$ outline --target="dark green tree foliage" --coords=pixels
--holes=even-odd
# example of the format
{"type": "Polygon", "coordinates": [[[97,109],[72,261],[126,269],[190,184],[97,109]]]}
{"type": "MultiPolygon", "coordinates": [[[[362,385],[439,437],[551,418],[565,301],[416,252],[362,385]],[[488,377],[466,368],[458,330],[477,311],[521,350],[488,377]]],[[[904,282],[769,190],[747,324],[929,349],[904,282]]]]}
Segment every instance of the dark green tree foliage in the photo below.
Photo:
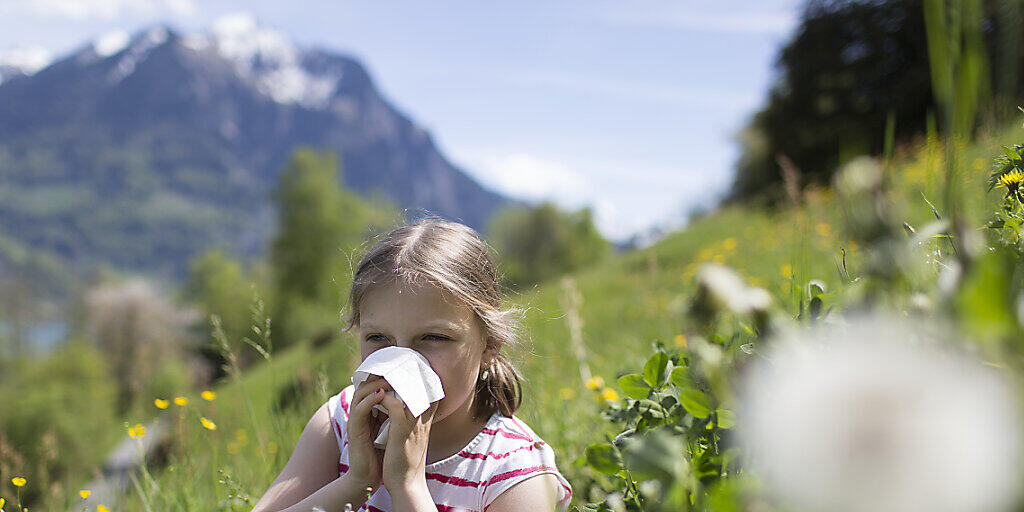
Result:
{"type": "MultiPolygon", "coordinates": [[[[905,142],[925,132],[929,112],[934,110],[922,0],[809,0],[804,6],[800,24],[779,54],[776,64],[777,79],[769,93],[767,104],[755,115],[739,137],[742,150],[728,200],[748,199],[759,196],[774,202],[783,196],[783,180],[778,159],[783,154],[802,172],[801,184],[826,183],[840,163],[860,154],[879,154],[884,150],[887,121],[892,117],[896,142],[905,142]]],[[[991,66],[991,79],[1001,103],[1017,101],[1020,96],[1022,55],[1021,2],[985,1],[984,6],[983,34],[988,51],[998,65],[991,66]]]]}
{"type": "Polygon", "coordinates": [[[229,340],[236,341],[240,340],[245,336],[250,336],[251,316],[249,307],[254,295],[251,287],[255,284],[244,270],[242,264],[221,249],[217,248],[206,251],[191,262],[189,273],[184,292],[185,299],[198,305],[203,314],[204,321],[200,324],[203,334],[203,341],[199,348],[199,353],[211,363],[214,373],[211,377],[218,378],[223,375],[222,365],[226,362],[220,354],[211,333],[210,314],[220,316],[222,327],[229,340]]]}
{"type": "Polygon", "coordinates": [[[512,207],[499,212],[488,226],[488,241],[500,254],[502,270],[509,285],[520,287],[535,284],[573,271],[600,260],[608,254],[611,246],[596,229],[590,208],[585,208],[575,212],[564,212],[548,201],[532,208],[512,207]]]}
{"type": "Polygon", "coordinates": [[[278,228],[269,253],[275,291],[274,296],[272,338],[277,348],[306,338],[331,334],[340,325],[339,316],[355,262],[349,262],[353,251],[372,235],[394,224],[398,216],[396,207],[378,196],[367,201],[339,185],[340,166],[334,154],[319,154],[306,148],[295,152],[281,175],[279,184],[273,195],[278,211],[278,228]]]}

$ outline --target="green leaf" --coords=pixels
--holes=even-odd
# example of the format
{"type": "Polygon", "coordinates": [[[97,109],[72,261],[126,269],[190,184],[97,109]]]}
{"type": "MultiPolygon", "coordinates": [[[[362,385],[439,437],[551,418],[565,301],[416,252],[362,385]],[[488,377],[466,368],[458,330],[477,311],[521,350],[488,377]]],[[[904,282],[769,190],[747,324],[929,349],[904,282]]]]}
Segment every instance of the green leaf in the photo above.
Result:
{"type": "Polygon", "coordinates": [[[669,359],[666,353],[658,351],[646,363],[643,370],[644,378],[647,384],[653,388],[659,386],[662,382],[667,364],[669,359]]]}
{"type": "Polygon", "coordinates": [[[655,418],[661,419],[667,417],[667,410],[659,403],[649,399],[643,399],[638,401],[638,405],[640,412],[648,414],[655,418]]]}
{"type": "Polygon", "coordinates": [[[626,395],[636,400],[647,398],[651,389],[640,375],[634,374],[629,374],[619,378],[617,381],[619,386],[626,395]]]}
{"type": "Polygon", "coordinates": [[[685,474],[684,444],[680,437],[673,434],[671,430],[662,428],[650,431],[638,437],[629,439],[624,442],[623,457],[626,464],[635,477],[646,480],[656,479],[664,483],[675,481],[685,474]]]}
{"type": "Polygon", "coordinates": [[[710,413],[712,409],[712,401],[706,394],[696,389],[690,388],[686,388],[681,390],[679,399],[682,406],[692,415],[702,419],[707,417],[710,413]]]}
{"type": "Polygon", "coordinates": [[[693,387],[693,382],[689,374],[688,368],[684,366],[677,366],[671,371],[670,380],[673,384],[681,388],[693,387]]]}
{"type": "Polygon", "coordinates": [[[736,419],[735,414],[733,411],[725,409],[717,409],[716,411],[717,421],[719,428],[725,429],[729,429],[736,425],[736,419]]]}
{"type": "Polygon", "coordinates": [[[585,453],[586,460],[589,465],[596,470],[604,474],[613,475],[619,471],[621,467],[621,457],[616,449],[608,444],[600,443],[593,443],[586,448],[585,453]]]}

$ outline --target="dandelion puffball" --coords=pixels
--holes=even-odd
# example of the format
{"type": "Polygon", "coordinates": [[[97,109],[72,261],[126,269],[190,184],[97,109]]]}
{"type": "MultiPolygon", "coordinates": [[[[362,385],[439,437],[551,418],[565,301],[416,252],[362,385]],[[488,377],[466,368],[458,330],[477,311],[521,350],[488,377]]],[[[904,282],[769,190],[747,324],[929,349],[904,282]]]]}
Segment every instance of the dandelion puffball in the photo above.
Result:
{"type": "Polygon", "coordinates": [[[830,325],[772,341],[763,359],[751,364],[740,382],[739,437],[750,455],[751,472],[761,477],[772,495],[801,509],[840,512],[995,512],[1009,509],[1020,490],[1021,450],[1018,414],[1011,389],[996,371],[942,344],[926,325],[875,317],[859,317],[844,325],[830,325]]]}

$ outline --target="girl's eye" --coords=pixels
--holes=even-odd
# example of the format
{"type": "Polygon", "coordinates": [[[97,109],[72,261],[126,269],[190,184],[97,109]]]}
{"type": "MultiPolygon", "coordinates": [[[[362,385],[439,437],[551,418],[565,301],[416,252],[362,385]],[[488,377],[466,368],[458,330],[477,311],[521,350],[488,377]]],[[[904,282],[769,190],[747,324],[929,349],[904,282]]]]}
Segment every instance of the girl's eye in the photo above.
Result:
{"type": "MultiPolygon", "coordinates": [[[[441,341],[446,341],[451,339],[444,336],[431,334],[424,337],[425,338],[432,338],[441,341]]],[[[367,336],[366,341],[377,341],[376,338],[381,338],[384,340],[388,339],[383,336],[374,334],[367,336]]]]}
{"type": "Polygon", "coordinates": [[[446,341],[450,339],[450,338],[444,336],[436,335],[430,334],[432,335],[427,335],[426,338],[433,338],[439,340],[446,341]]]}

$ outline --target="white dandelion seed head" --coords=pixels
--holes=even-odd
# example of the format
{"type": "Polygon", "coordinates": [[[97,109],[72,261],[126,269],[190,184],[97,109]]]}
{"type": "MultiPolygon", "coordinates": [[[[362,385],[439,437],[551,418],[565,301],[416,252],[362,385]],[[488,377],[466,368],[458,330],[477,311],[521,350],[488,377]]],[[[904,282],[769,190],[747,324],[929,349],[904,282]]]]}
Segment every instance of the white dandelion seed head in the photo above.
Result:
{"type": "Polygon", "coordinates": [[[848,319],[843,325],[828,325],[794,335],[790,333],[773,341],[764,357],[751,364],[741,381],[738,433],[750,456],[751,471],[761,477],[775,497],[803,509],[842,512],[992,512],[1008,510],[1019,495],[1021,480],[1021,437],[1017,399],[1001,374],[947,344],[940,333],[953,331],[904,320],[865,316],[848,319]]]}
{"type": "Polygon", "coordinates": [[[698,286],[704,289],[715,302],[735,313],[740,314],[766,310],[771,304],[772,300],[770,295],[765,289],[747,286],[736,272],[726,266],[709,263],[701,266],[695,276],[698,286]]]}

